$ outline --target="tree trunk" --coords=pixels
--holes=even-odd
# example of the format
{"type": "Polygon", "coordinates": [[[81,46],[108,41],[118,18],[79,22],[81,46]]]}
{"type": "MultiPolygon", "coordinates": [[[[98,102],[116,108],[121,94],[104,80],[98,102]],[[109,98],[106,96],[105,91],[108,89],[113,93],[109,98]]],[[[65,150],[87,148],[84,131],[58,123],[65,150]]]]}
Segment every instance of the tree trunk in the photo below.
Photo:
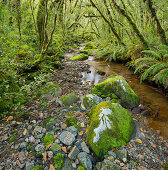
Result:
{"type": "Polygon", "coordinates": [[[155,21],[157,26],[157,32],[161,39],[161,42],[166,45],[168,45],[168,40],[167,40],[165,32],[160,23],[157,17],[155,7],[154,9],[152,0],[143,0],[144,3],[147,3],[147,5],[150,11],[152,18],[154,18],[155,21]]]}
{"type": "Polygon", "coordinates": [[[91,3],[93,7],[97,9],[97,10],[100,14],[104,20],[109,26],[114,35],[117,39],[119,44],[123,45],[124,47],[125,45],[122,41],[120,37],[113,26],[107,19],[99,9],[94,3],[92,0],[90,0],[91,3]]]}
{"type": "Polygon", "coordinates": [[[147,41],[145,40],[143,36],[138,29],[136,25],[132,20],[128,14],[127,16],[127,13],[122,9],[121,9],[115,1],[116,0],[112,0],[112,2],[117,11],[121,14],[127,19],[129,23],[132,27],[135,33],[139,39],[142,43],[144,47],[144,48],[148,49],[149,48],[148,45],[147,41]]]}

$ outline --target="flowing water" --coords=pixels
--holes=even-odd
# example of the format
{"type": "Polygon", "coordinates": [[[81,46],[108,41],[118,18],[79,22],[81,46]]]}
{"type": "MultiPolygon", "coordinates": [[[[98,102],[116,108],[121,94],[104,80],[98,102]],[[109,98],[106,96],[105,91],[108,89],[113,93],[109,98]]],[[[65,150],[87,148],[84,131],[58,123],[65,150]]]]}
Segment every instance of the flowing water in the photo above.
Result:
{"type": "MultiPolygon", "coordinates": [[[[145,120],[144,120],[148,127],[152,128],[154,130],[158,130],[160,131],[160,135],[163,136],[164,139],[168,139],[168,98],[163,95],[158,89],[145,83],[140,84],[139,80],[136,75],[125,66],[121,64],[108,62],[97,61],[93,60],[93,59],[92,55],[86,62],[90,65],[90,72],[84,72],[82,73],[83,77],[83,81],[89,81],[91,85],[92,84],[96,84],[103,79],[101,75],[97,74],[97,70],[105,71],[104,72],[108,75],[112,75],[110,74],[116,73],[126,78],[126,79],[129,84],[133,89],[140,99],[140,103],[145,106],[146,106],[151,109],[151,111],[152,115],[150,117],[146,117],[145,120]],[[158,110],[160,110],[157,118],[154,118],[154,116],[158,110]]],[[[72,52],[70,55],[73,56],[72,52]]],[[[75,51],[74,55],[77,53],[75,51]]],[[[67,55],[69,58],[68,54],[67,55]]]]}

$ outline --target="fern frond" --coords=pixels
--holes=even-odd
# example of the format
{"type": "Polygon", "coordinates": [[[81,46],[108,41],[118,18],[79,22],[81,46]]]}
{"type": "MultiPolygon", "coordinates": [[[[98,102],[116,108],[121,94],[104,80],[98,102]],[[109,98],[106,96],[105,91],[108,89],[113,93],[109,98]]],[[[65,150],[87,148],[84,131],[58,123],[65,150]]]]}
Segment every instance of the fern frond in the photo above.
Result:
{"type": "Polygon", "coordinates": [[[145,62],[149,64],[149,62],[154,63],[159,61],[154,58],[149,57],[145,57],[143,58],[139,58],[135,60],[135,65],[139,64],[140,63],[144,63],[145,62]]]}
{"type": "Polygon", "coordinates": [[[152,66],[153,67],[152,74],[153,75],[157,73],[161,70],[168,68],[168,63],[158,63],[152,66]]]}
{"type": "Polygon", "coordinates": [[[162,57],[167,58],[168,58],[168,54],[166,54],[162,57]]]}
{"type": "Polygon", "coordinates": [[[162,59],[160,55],[157,53],[151,50],[145,50],[141,52],[144,53],[150,54],[159,59],[162,59]]]}
{"type": "Polygon", "coordinates": [[[163,84],[166,89],[168,86],[168,68],[166,69],[164,69],[160,71],[160,72],[156,74],[154,78],[156,83],[158,83],[163,84]]]}
{"type": "Polygon", "coordinates": [[[141,63],[143,64],[139,64],[137,68],[135,69],[134,73],[140,72],[139,71],[144,69],[144,67],[150,67],[145,63],[141,63]]]}
{"type": "Polygon", "coordinates": [[[111,63],[112,60],[116,61],[117,57],[116,58],[116,53],[115,52],[109,56],[109,60],[111,63]]]}

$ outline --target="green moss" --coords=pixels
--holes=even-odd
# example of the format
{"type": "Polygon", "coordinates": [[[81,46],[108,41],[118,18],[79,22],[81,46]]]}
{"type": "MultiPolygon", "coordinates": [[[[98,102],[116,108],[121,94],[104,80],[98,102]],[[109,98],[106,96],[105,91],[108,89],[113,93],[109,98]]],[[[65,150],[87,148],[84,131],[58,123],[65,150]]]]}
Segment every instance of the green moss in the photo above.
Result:
{"type": "Polygon", "coordinates": [[[42,165],[37,165],[35,166],[30,168],[30,170],[42,170],[43,169],[42,165]]]}
{"type": "Polygon", "coordinates": [[[139,98],[138,97],[126,81],[122,76],[119,76],[115,74],[113,75],[112,75],[104,81],[96,85],[95,86],[92,90],[92,92],[103,97],[109,97],[117,99],[118,97],[121,101],[121,104],[130,108],[132,108],[138,106],[139,102],[139,98]]]}
{"type": "Polygon", "coordinates": [[[13,135],[9,140],[10,143],[15,141],[16,139],[15,135],[14,137],[13,135]]]}
{"type": "Polygon", "coordinates": [[[119,103],[120,105],[120,101],[116,99],[112,99],[111,102],[112,103],[119,103]]]}
{"type": "Polygon", "coordinates": [[[48,118],[43,121],[43,127],[47,129],[49,131],[53,129],[53,127],[57,122],[59,125],[60,121],[55,117],[50,117],[48,118]]]}
{"type": "Polygon", "coordinates": [[[54,163],[54,165],[55,169],[60,170],[61,170],[61,169],[63,166],[64,162],[64,158],[62,157],[64,157],[62,153],[58,153],[57,156],[53,157],[54,163]]]}
{"type": "Polygon", "coordinates": [[[51,134],[47,134],[44,138],[44,142],[45,146],[48,146],[49,144],[53,144],[54,140],[54,138],[51,134]]]}
{"type": "Polygon", "coordinates": [[[70,57],[70,60],[84,60],[88,59],[89,56],[85,54],[81,54],[78,56],[70,57]]]}
{"type": "Polygon", "coordinates": [[[86,168],[82,166],[79,166],[77,170],[86,170],[86,168]]]}
{"type": "Polygon", "coordinates": [[[87,141],[90,146],[95,153],[95,154],[101,158],[103,158],[103,157],[108,149],[118,147],[124,145],[129,141],[134,128],[133,127],[133,121],[131,116],[130,113],[119,104],[117,103],[106,102],[108,101],[104,102],[101,102],[99,105],[92,107],[89,116],[90,124],[87,136],[87,141]],[[102,123],[100,123],[101,121],[106,122],[102,129],[105,129],[99,131],[98,135],[96,135],[95,130],[95,129],[99,130],[102,123]],[[104,112],[102,114],[102,109],[103,111],[104,109],[109,112],[109,108],[111,113],[106,115],[105,114],[104,112]],[[107,122],[110,123],[110,129],[108,125],[107,127],[107,122]]]}
{"type": "Polygon", "coordinates": [[[79,99],[73,92],[72,93],[68,93],[70,94],[64,96],[61,98],[63,102],[66,106],[70,106],[71,104],[76,103],[79,99]]]}
{"type": "Polygon", "coordinates": [[[77,128],[78,131],[79,129],[79,127],[77,123],[77,118],[73,116],[71,116],[68,118],[67,119],[65,123],[66,123],[68,127],[71,126],[73,126],[77,128]]]}

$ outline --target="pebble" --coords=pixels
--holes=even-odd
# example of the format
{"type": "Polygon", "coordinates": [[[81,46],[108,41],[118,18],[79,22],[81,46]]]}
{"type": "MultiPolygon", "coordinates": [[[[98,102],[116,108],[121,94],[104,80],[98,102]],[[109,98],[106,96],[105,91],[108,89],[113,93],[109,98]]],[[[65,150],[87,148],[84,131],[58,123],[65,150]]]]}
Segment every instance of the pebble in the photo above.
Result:
{"type": "Polygon", "coordinates": [[[34,143],[35,142],[35,138],[32,136],[29,137],[29,142],[32,143],[34,143]]]}
{"type": "Polygon", "coordinates": [[[79,160],[79,161],[83,163],[86,169],[90,169],[91,170],[92,168],[92,163],[87,153],[85,152],[80,152],[77,157],[79,160]]]}
{"type": "Polygon", "coordinates": [[[75,135],[73,136],[77,136],[78,132],[76,128],[73,126],[69,126],[71,127],[66,128],[66,130],[72,133],[73,134],[75,135]]]}
{"type": "Polygon", "coordinates": [[[68,155],[69,158],[73,160],[75,160],[80,151],[79,150],[76,146],[74,146],[71,151],[68,155]]]}
{"type": "Polygon", "coordinates": [[[35,147],[35,151],[40,152],[38,151],[43,151],[45,147],[44,145],[39,144],[35,147]]]}
{"type": "Polygon", "coordinates": [[[89,154],[90,153],[89,149],[84,141],[81,143],[81,147],[83,151],[89,154]]]}
{"type": "Polygon", "coordinates": [[[36,126],[34,130],[34,132],[38,132],[41,133],[43,128],[40,126],[36,126]]]}
{"type": "Polygon", "coordinates": [[[72,166],[75,170],[77,167],[75,163],[72,163],[72,166]]]}
{"type": "Polygon", "coordinates": [[[52,151],[47,151],[48,157],[50,158],[54,157],[52,156],[54,155],[52,151]]]}
{"type": "Polygon", "coordinates": [[[66,131],[63,131],[60,136],[60,141],[66,145],[71,145],[75,140],[75,135],[70,132],[66,131]]]}

